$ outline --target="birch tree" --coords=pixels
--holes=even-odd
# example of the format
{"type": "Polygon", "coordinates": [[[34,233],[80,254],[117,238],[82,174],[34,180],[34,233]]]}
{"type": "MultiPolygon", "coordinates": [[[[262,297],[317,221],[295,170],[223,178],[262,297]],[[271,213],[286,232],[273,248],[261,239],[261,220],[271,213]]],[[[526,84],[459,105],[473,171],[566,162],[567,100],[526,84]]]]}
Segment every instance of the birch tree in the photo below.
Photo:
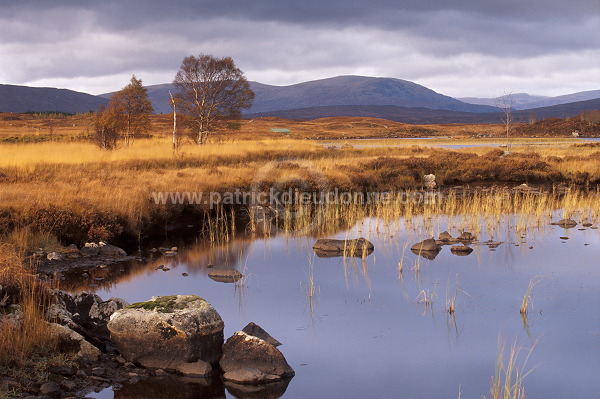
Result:
{"type": "Polygon", "coordinates": [[[255,94],[250,88],[249,83],[240,69],[235,66],[234,62],[231,57],[217,58],[211,55],[202,54],[198,57],[192,56],[185,57],[174,79],[174,83],[178,90],[176,95],[179,111],[188,117],[195,133],[194,138],[197,144],[206,143],[210,133],[228,121],[241,119],[241,109],[250,108],[255,94]]]}

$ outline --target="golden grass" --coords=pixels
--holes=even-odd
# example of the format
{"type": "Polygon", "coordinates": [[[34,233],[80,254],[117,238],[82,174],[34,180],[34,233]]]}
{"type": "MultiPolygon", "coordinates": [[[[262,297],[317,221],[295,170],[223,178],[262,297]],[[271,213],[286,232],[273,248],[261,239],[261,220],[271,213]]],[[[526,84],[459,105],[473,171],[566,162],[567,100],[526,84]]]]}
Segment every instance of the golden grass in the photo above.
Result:
{"type": "Polygon", "coordinates": [[[19,310],[15,311],[20,315],[15,322],[7,317],[1,318],[0,323],[0,366],[20,366],[36,352],[46,351],[54,346],[55,340],[48,325],[44,320],[44,314],[48,299],[46,295],[46,286],[38,281],[36,277],[23,266],[20,258],[13,247],[5,244],[0,244],[0,284],[5,292],[11,293],[12,300],[18,301],[19,310]]]}
{"type": "MultiPolygon", "coordinates": [[[[134,146],[106,152],[89,143],[78,141],[67,141],[26,144],[0,144],[0,211],[8,210],[24,221],[37,209],[52,206],[77,212],[94,209],[121,215],[127,222],[129,230],[136,232],[142,220],[148,220],[165,209],[152,202],[152,192],[220,192],[249,189],[256,185],[295,184],[299,182],[312,189],[321,180],[326,186],[344,191],[396,191],[420,188],[419,177],[424,173],[434,173],[439,176],[438,181],[446,179],[453,182],[464,177],[468,181],[481,178],[487,181],[500,173],[495,168],[513,168],[500,177],[506,181],[523,181],[525,175],[543,179],[562,177],[583,184],[600,180],[600,163],[593,147],[583,148],[560,144],[555,139],[543,140],[554,145],[513,147],[512,151],[522,155],[499,166],[500,160],[485,157],[491,148],[466,149],[454,152],[415,146],[409,141],[398,147],[353,148],[338,150],[327,149],[320,141],[288,138],[272,138],[267,132],[269,126],[277,127],[289,122],[299,133],[294,138],[337,131],[371,132],[375,129],[392,129],[384,121],[365,118],[341,120],[321,120],[301,123],[274,119],[244,121],[241,131],[233,134],[230,140],[224,133],[213,142],[202,146],[186,144],[178,154],[173,154],[169,135],[162,135],[149,139],[137,139],[134,146]],[[539,156],[539,161],[531,161],[530,151],[539,156]],[[465,167],[464,172],[457,172],[456,167],[465,167]],[[523,170],[528,165],[538,170],[523,170]],[[465,154],[465,161],[456,161],[465,154]],[[550,162],[549,157],[559,158],[550,162]]],[[[489,212],[503,213],[507,206],[502,196],[486,194],[474,201],[489,212]]],[[[346,217],[346,213],[361,212],[357,209],[343,208],[321,214],[323,224],[346,217]]],[[[383,207],[375,212],[390,213],[389,217],[408,216],[420,209],[407,207],[383,207]]],[[[445,200],[443,209],[435,208],[435,212],[454,212],[458,202],[445,200]]],[[[449,130],[460,131],[469,126],[438,126],[437,131],[449,130]]],[[[159,132],[168,127],[168,118],[160,116],[159,132]]],[[[453,139],[421,140],[434,143],[459,142],[453,139]]],[[[528,143],[530,139],[516,139],[515,142],[528,143]]],[[[394,129],[407,128],[402,124],[396,124],[394,129]]],[[[494,140],[480,139],[490,143],[494,140]]]]}
{"type": "Polygon", "coordinates": [[[512,344],[508,352],[508,359],[505,358],[506,346],[505,341],[499,340],[498,353],[495,370],[495,374],[492,378],[490,386],[490,397],[486,399],[525,399],[525,395],[524,380],[531,371],[525,371],[526,365],[532,352],[534,347],[529,350],[521,365],[519,363],[519,358],[522,348],[518,347],[516,342],[512,344]]]}

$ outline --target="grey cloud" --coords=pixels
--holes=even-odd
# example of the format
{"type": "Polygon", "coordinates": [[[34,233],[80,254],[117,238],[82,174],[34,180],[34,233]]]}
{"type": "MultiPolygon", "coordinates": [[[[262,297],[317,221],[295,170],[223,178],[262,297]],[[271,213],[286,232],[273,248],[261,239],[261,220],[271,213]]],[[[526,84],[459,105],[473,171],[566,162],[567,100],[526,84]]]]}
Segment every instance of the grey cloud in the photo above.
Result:
{"type": "MultiPolygon", "coordinates": [[[[547,60],[533,64],[543,76],[558,67],[569,53],[589,54],[577,60],[592,60],[598,53],[600,22],[600,3],[587,0],[514,0],[408,1],[388,0],[331,2],[319,0],[296,2],[277,0],[204,0],[84,1],[80,0],[26,1],[4,3],[0,20],[0,79],[24,82],[47,79],[77,77],[90,78],[148,71],[157,75],[164,72],[166,82],[172,78],[183,56],[202,52],[232,56],[243,69],[262,77],[271,74],[279,79],[288,79],[349,73],[382,74],[407,79],[429,79],[434,82],[436,77],[472,75],[499,69],[510,71],[524,64],[515,60],[547,60]]],[[[523,70],[515,70],[514,74],[522,76],[523,70]]]]}

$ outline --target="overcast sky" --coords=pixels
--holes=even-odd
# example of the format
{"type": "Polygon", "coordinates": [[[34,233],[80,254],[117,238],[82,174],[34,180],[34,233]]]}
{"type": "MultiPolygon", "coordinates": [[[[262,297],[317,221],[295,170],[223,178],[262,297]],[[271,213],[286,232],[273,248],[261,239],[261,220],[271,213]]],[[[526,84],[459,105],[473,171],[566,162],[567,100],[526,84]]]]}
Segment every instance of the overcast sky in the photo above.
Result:
{"type": "Polygon", "coordinates": [[[413,81],[450,96],[494,96],[509,91],[546,95],[557,95],[600,88],[600,0],[338,0],[145,0],[0,0],[0,83],[65,88],[96,94],[118,90],[127,84],[133,73],[147,85],[172,82],[184,56],[204,53],[219,56],[231,56],[248,79],[268,84],[284,85],[341,75],[359,75],[393,77],[413,81]]]}

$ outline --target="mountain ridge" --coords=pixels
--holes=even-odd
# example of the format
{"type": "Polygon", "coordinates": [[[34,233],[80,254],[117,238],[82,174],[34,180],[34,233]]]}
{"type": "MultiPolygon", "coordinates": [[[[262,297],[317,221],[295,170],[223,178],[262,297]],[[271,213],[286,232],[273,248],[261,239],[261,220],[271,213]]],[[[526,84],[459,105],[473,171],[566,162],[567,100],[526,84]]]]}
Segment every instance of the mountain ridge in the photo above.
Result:
{"type": "Polygon", "coordinates": [[[85,93],[70,90],[47,87],[34,87],[14,85],[0,84],[0,112],[13,112],[17,113],[30,112],[57,112],[84,113],[92,111],[96,111],[103,105],[107,104],[108,100],[100,97],[85,93]]]}

